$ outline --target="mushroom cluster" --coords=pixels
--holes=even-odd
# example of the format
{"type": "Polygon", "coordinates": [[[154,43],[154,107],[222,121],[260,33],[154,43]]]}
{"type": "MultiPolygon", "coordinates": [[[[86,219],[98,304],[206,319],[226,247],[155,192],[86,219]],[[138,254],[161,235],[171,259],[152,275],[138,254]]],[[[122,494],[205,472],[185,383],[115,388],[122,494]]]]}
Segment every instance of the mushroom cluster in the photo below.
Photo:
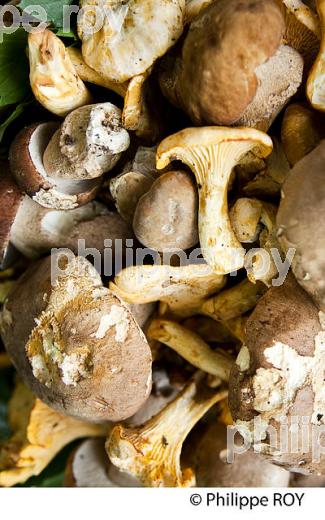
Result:
{"type": "Polygon", "coordinates": [[[74,45],[49,28],[30,33],[27,39],[30,83],[35,113],[12,129],[12,138],[0,161],[0,386],[8,373],[15,376],[7,406],[9,435],[0,444],[0,486],[11,487],[39,476],[59,452],[68,451],[61,485],[72,487],[288,487],[324,485],[325,363],[325,236],[321,222],[325,212],[325,2],[294,0],[81,0],[74,45]],[[101,11],[103,24],[98,29],[96,17],[101,11]]]}

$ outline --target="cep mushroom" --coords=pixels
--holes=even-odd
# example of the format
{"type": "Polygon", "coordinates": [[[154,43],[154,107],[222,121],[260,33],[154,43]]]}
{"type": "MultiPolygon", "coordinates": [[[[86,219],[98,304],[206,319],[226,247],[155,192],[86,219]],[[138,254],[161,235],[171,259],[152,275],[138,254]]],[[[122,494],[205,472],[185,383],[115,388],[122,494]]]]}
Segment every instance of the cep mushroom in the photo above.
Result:
{"type": "Polygon", "coordinates": [[[133,239],[133,234],[131,229],[117,213],[109,211],[104,204],[94,201],[80,207],[68,211],[50,209],[43,207],[26,195],[21,193],[12,179],[7,173],[0,181],[0,205],[6,209],[6,217],[1,223],[2,229],[1,244],[3,261],[8,253],[8,243],[12,244],[18,251],[28,258],[35,259],[54,248],[67,248],[77,253],[81,240],[85,249],[94,247],[101,255],[105,249],[106,240],[111,240],[112,251],[115,251],[115,240],[120,239],[122,245],[128,239],[133,239]]]}
{"type": "Polygon", "coordinates": [[[244,448],[241,453],[241,447],[227,445],[227,428],[218,421],[208,426],[207,430],[203,433],[195,447],[195,463],[197,482],[198,487],[219,487],[236,488],[244,487],[248,488],[253,487],[257,488],[270,487],[288,487],[290,475],[289,472],[265,461],[260,456],[244,448]]]}
{"type": "Polygon", "coordinates": [[[192,23],[181,50],[181,55],[167,61],[162,67],[160,82],[163,93],[171,102],[185,111],[194,123],[200,125],[247,126],[267,131],[276,117],[289,100],[297,91],[302,81],[303,67],[303,60],[299,53],[291,47],[283,44],[285,25],[281,10],[274,0],[258,0],[253,3],[249,0],[218,0],[202,10],[192,23]]]}
{"type": "Polygon", "coordinates": [[[281,247],[286,255],[290,247],[294,249],[295,253],[292,263],[292,270],[299,283],[312,297],[324,312],[325,310],[324,255],[325,241],[323,231],[320,224],[323,220],[325,195],[324,180],[325,150],[325,141],[323,140],[313,151],[298,162],[293,168],[283,188],[283,195],[277,217],[278,239],[281,247]]]}
{"type": "Polygon", "coordinates": [[[218,127],[202,127],[185,129],[165,139],[159,146],[157,152],[157,169],[165,168],[172,160],[180,160],[192,170],[196,178],[199,192],[199,215],[198,222],[200,242],[204,258],[214,271],[219,274],[227,274],[242,268],[244,264],[244,250],[234,233],[229,220],[227,196],[230,177],[234,167],[248,152],[259,157],[266,157],[272,152],[272,141],[269,136],[257,130],[248,128],[239,128],[235,129],[218,127]]]}
{"type": "Polygon", "coordinates": [[[35,97],[46,109],[55,114],[63,117],[76,108],[91,103],[91,96],[88,90],[78,75],[63,43],[54,33],[47,29],[43,31],[32,31],[28,36],[28,52],[30,67],[30,82],[33,93],[35,97]]]}
{"type": "Polygon", "coordinates": [[[197,224],[198,202],[197,191],[191,175],[184,171],[178,170],[173,170],[162,175],[154,181],[149,190],[139,200],[133,217],[133,230],[140,243],[151,249],[161,252],[168,250],[186,250],[198,244],[198,228],[197,224]]]}
{"type": "Polygon", "coordinates": [[[185,0],[168,1],[164,0],[128,0],[122,5],[118,2],[105,1],[104,3],[98,0],[91,2],[87,0],[82,0],[80,4],[83,14],[78,19],[78,33],[82,43],[82,54],[85,61],[90,67],[112,81],[122,83],[148,70],[158,58],[164,54],[171,47],[181,34],[183,29],[183,18],[185,7],[185,0]],[[110,12],[112,16],[105,16],[103,24],[99,31],[97,25],[99,16],[97,12],[105,8],[110,12]],[[112,24],[113,19],[122,21],[118,27],[112,24]]]}
{"type": "Polygon", "coordinates": [[[293,471],[308,473],[325,474],[325,460],[322,446],[325,420],[324,381],[324,321],[322,316],[310,298],[297,283],[290,273],[282,286],[271,288],[259,302],[247,322],[244,344],[232,369],[229,386],[229,399],[230,409],[238,430],[245,440],[247,444],[273,462],[293,471]]]}
{"type": "Polygon", "coordinates": [[[107,441],[106,447],[110,462],[121,470],[138,479],[146,486],[153,487],[187,487],[195,485],[195,474],[191,468],[182,469],[180,461],[182,446],[187,436],[194,426],[213,405],[225,398],[228,392],[220,390],[213,390],[206,387],[202,374],[196,374],[180,394],[157,415],[138,428],[128,428],[122,425],[115,425],[107,441]]]}
{"type": "Polygon", "coordinates": [[[148,397],[151,387],[151,352],[144,335],[128,309],[113,293],[104,287],[97,272],[88,261],[65,251],[46,258],[31,266],[18,281],[9,295],[2,311],[1,332],[4,344],[20,376],[36,395],[47,404],[61,413],[92,421],[122,420],[134,414],[148,397]]]}
{"type": "Polygon", "coordinates": [[[40,474],[60,451],[65,446],[77,439],[85,437],[107,437],[108,425],[98,425],[80,421],[63,415],[53,410],[38,399],[19,381],[9,402],[8,420],[12,431],[11,437],[0,446],[0,486],[9,487],[23,483],[29,478],[40,474]]]}

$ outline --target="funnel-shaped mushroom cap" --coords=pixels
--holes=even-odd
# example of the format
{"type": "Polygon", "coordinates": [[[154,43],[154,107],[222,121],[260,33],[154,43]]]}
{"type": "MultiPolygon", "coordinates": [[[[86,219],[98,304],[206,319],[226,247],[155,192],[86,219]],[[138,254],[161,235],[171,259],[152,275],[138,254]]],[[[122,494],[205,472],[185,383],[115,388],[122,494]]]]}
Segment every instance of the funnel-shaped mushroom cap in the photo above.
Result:
{"type": "Polygon", "coordinates": [[[307,97],[314,108],[318,110],[325,111],[325,0],[318,0],[317,4],[317,8],[320,19],[322,36],[319,53],[309,75],[307,83],[307,97]]]}
{"type": "Polygon", "coordinates": [[[193,380],[189,382],[182,392],[157,415],[138,428],[128,428],[121,425],[115,426],[107,442],[106,448],[111,461],[115,466],[141,480],[147,487],[187,487],[195,485],[195,475],[190,468],[182,469],[180,459],[183,442],[194,426],[213,405],[226,397],[227,392],[207,388],[201,374],[197,374],[193,380]]]}
{"type": "Polygon", "coordinates": [[[181,34],[183,29],[183,17],[185,5],[185,0],[128,0],[122,3],[115,0],[94,1],[82,0],[80,6],[83,10],[83,16],[78,17],[78,32],[82,42],[82,52],[85,62],[91,67],[111,80],[120,83],[146,71],[151,65],[171,47],[181,34]],[[99,31],[96,24],[101,24],[99,31]],[[106,9],[105,16],[102,9],[106,9]]]}
{"type": "Polygon", "coordinates": [[[91,103],[91,96],[85,85],[78,76],[62,41],[53,33],[47,29],[41,32],[33,32],[29,34],[28,41],[28,50],[30,65],[30,82],[32,90],[36,98],[46,109],[55,114],[60,116],[64,116],[76,108],[91,103]]]}
{"type": "Polygon", "coordinates": [[[233,169],[244,156],[249,152],[260,157],[266,157],[271,153],[273,144],[269,136],[255,129],[245,128],[202,127],[185,129],[165,139],[159,146],[157,152],[157,167],[161,169],[168,165],[172,160],[180,160],[191,168],[196,178],[199,191],[199,235],[203,254],[207,262],[216,273],[226,274],[241,268],[244,263],[244,250],[234,234],[229,220],[227,196],[229,180],[233,169]]]}

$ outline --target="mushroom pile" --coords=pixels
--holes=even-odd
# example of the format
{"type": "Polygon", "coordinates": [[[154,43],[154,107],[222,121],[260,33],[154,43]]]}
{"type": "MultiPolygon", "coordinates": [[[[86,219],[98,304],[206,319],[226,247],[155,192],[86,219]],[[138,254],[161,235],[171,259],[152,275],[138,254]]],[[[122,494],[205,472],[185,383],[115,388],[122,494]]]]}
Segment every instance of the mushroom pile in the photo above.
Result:
{"type": "Polygon", "coordinates": [[[9,435],[0,444],[0,487],[16,486],[40,474],[63,449],[68,450],[62,485],[76,487],[256,487],[325,486],[325,235],[322,225],[325,208],[325,1],[290,0],[126,0],[118,31],[106,15],[100,31],[93,27],[95,9],[119,9],[117,1],[81,0],[84,15],[78,18],[78,40],[70,47],[50,28],[28,34],[29,79],[35,105],[35,118],[18,129],[0,166],[0,380],[13,373],[12,395],[7,404],[9,435]]]}

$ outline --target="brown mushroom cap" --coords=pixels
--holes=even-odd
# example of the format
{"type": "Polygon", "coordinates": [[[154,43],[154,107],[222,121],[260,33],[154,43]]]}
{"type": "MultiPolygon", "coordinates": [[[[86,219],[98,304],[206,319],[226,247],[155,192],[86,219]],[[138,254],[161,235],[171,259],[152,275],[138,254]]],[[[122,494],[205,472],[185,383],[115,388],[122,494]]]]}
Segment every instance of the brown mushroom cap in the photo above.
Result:
{"type": "Polygon", "coordinates": [[[168,249],[187,249],[198,243],[198,225],[197,221],[198,209],[198,195],[191,175],[183,171],[170,171],[160,176],[152,185],[149,191],[140,198],[134,216],[133,223],[133,227],[135,234],[140,242],[147,247],[163,252],[168,249]]]}
{"type": "Polygon", "coordinates": [[[2,315],[1,332],[4,343],[20,376],[36,395],[48,405],[62,413],[95,422],[111,420],[116,421],[132,416],[141,406],[150,394],[151,384],[151,356],[150,349],[141,330],[128,310],[112,292],[102,286],[99,276],[88,261],[72,255],[60,259],[61,273],[55,273],[52,262],[58,260],[52,255],[31,266],[19,280],[9,295],[2,315]],[[51,286],[51,274],[54,279],[51,286]]]}
{"type": "Polygon", "coordinates": [[[271,288],[259,302],[247,322],[244,344],[230,375],[229,402],[231,413],[241,432],[253,446],[255,451],[263,453],[272,461],[294,471],[312,472],[320,474],[325,472],[325,460],[323,456],[316,460],[313,439],[320,438],[324,419],[324,403],[322,395],[324,364],[322,349],[324,337],[317,308],[309,297],[297,283],[290,273],[282,286],[271,288]],[[283,420],[287,421],[287,434],[282,428],[283,420]],[[273,436],[267,429],[270,425],[273,429],[273,436]],[[260,429],[256,425],[256,421],[260,421],[260,429]],[[296,431],[290,427],[295,424],[296,431]],[[295,438],[298,444],[294,446],[295,438]]]}
{"type": "Polygon", "coordinates": [[[243,453],[233,453],[234,459],[232,463],[227,462],[227,455],[229,451],[227,448],[227,430],[225,426],[220,423],[214,423],[208,427],[207,431],[203,434],[198,443],[196,450],[197,457],[196,466],[196,472],[197,486],[203,487],[287,487],[289,480],[289,472],[267,462],[253,452],[248,450],[243,453]]]}
{"type": "Polygon", "coordinates": [[[0,178],[0,205],[2,212],[0,223],[0,267],[5,268],[7,260],[11,229],[24,196],[19,189],[13,180],[9,172],[9,166],[7,162],[0,161],[0,167],[1,171],[0,178]]]}
{"type": "Polygon", "coordinates": [[[100,187],[101,182],[101,178],[79,182],[81,181],[70,182],[53,178],[48,176],[43,164],[43,154],[52,136],[58,127],[57,123],[49,122],[45,123],[35,123],[21,130],[14,140],[11,146],[9,155],[10,167],[13,175],[19,187],[23,191],[44,207],[59,209],[72,209],[88,202],[94,198],[100,187]]]}
{"type": "Polygon", "coordinates": [[[325,243],[325,237],[322,226],[325,216],[325,141],[323,140],[312,152],[297,163],[292,170],[283,187],[283,196],[277,216],[278,238],[282,248],[286,253],[289,248],[295,248],[296,252],[293,260],[292,269],[299,283],[314,299],[325,312],[325,285],[324,281],[325,265],[324,255],[325,243]]]}
{"type": "Polygon", "coordinates": [[[178,101],[196,124],[217,124],[226,126],[234,123],[241,117],[254,98],[258,87],[258,82],[255,72],[257,68],[275,54],[281,43],[285,28],[283,15],[279,6],[272,0],[218,0],[204,9],[192,23],[182,49],[182,62],[177,73],[178,78],[176,86],[179,95],[178,101]]]}

